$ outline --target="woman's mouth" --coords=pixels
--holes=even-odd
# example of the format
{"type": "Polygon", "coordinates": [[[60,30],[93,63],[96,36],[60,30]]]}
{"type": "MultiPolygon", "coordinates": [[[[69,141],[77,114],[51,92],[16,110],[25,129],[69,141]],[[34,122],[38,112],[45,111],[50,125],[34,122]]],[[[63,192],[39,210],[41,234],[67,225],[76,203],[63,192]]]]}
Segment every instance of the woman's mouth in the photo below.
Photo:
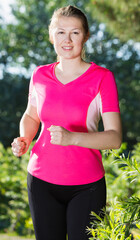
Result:
{"type": "Polygon", "coordinates": [[[73,47],[66,46],[61,48],[65,49],[63,50],[72,50],[73,47]]]}

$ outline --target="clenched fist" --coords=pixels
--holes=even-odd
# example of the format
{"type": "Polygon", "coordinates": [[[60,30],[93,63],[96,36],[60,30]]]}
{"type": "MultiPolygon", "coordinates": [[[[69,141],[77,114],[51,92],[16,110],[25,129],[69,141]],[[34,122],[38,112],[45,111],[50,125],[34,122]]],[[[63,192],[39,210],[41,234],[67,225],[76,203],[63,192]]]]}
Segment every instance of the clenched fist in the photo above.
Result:
{"type": "Polygon", "coordinates": [[[53,144],[61,145],[64,146],[73,145],[73,132],[71,132],[60,126],[51,125],[48,129],[47,127],[47,130],[50,131],[51,139],[50,143],[51,142],[53,144]]]}
{"type": "Polygon", "coordinates": [[[30,144],[28,139],[24,137],[19,137],[15,138],[11,144],[13,153],[15,156],[19,157],[25,153],[26,153],[28,149],[30,144]]]}

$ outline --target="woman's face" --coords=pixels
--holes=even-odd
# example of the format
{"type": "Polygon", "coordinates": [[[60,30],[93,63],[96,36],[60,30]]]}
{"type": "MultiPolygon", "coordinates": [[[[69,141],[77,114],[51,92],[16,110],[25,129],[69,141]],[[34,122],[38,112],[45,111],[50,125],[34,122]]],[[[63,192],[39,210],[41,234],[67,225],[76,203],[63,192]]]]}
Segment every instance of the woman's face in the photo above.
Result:
{"type": "Polygon", "coordinates": [[[79,57],[81,57],[81,54],[83,46],[87,39],[85,36],[85,34],[81,20],[75,17],[63,17],[63,16],[58,18],[52,31],[52,39],[54,46],[56,52],[59,57],[65,59],[73,59],[79,57]]]}

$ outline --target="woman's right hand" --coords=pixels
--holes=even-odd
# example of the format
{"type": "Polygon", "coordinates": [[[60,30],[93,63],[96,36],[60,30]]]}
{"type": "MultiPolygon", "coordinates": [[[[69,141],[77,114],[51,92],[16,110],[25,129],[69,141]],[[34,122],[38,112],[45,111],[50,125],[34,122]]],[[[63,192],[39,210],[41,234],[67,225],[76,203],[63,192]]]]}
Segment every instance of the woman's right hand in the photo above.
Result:
{"type": "Polygon", "coordinates": [[[23,137],[18,137],[16,138],[15,138],[11,144],[12,147],[12,151],[15,156],[19,157],[26,153],[29,147],[30,143],[28,139],[29,138],[23,137]]]}

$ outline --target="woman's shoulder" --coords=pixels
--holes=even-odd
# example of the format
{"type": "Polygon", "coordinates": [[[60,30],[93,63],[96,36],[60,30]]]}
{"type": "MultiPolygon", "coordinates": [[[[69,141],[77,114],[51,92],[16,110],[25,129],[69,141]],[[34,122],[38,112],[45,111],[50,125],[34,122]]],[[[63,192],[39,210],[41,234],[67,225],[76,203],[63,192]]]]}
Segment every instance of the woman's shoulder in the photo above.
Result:
{"type": "Polygon", "coordinates": [[[94,70],[98,70],[97,71],[104,74],[107,73],[111,72],[112,71],[105,66],[103,64],[102,66],[97,64],[93,62],[91,62],[94,70]]]}
{"type": "Polygon", "coordinates": [[[95,80],[93,79],[98,79],[98,83],[104,79],[112,77],[113,73],[107,68],[104,66],[99,65],[93,62],[91,62],[92,64],[90,68],[90,71],[88,72],[89,74],[89,78],[95,80]]]}
{"type": "Polygon", "coordinates": [[[49,63],[51,64],[41,65],[37,66],[32,73],[32,78],[31,78],[34,84],[39,82],[43,81],[45,75],[46,78],[46,76],[51,77],[53,74],[53,66],[57,63],[49,63]]]}
{"type": "Polygon", "coordinates": [[[41,71],[42,72],[48,70],[46,71],[52,70],[53,66],[57,63],[55,62],[53,63],[49,63],[44,65],[40,65],[35,68],[34,70],[34,74],[36,74],[36,73],[41,71]]]}

